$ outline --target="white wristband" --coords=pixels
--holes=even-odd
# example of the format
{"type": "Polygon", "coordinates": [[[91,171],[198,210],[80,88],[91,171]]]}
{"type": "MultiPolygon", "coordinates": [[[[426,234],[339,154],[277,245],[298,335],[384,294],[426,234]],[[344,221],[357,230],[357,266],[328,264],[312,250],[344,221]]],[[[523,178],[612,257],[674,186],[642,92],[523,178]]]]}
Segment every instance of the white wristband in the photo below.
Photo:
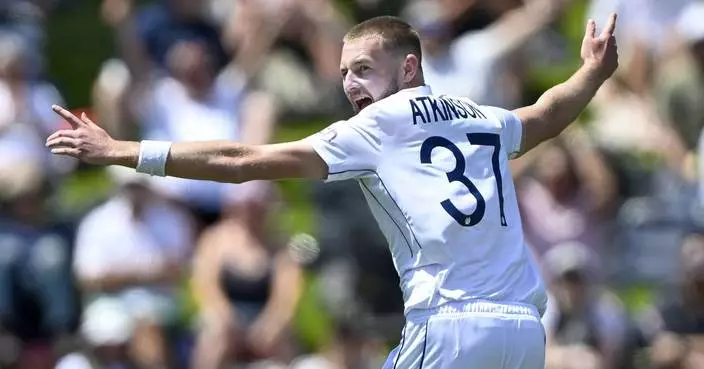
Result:
{"type": "Polygon", "coordinates": [[[143,140],[140,144],[140,149],[138,163],[136,169],[137,172],[144,173],[154,176],[165,176],[165,170],[167,158],[169,154],[172,142],[166,141],[159,141],[143,140]]]}

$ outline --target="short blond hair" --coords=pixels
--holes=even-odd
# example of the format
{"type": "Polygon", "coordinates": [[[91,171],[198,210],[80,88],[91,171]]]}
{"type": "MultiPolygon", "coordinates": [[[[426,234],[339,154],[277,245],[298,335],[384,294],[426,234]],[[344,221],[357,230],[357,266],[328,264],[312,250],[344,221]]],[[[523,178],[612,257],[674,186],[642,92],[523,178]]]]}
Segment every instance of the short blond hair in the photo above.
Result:
{"type": "Polygon", "coordinates": [[[386,50],[391,52],[405,55],[412,54],[416,56],[421,63],[422,58],[421,43],[419,33],[410,25],[400,18],[392,16],[380,16],[371,18],[356,25],[348,31],[343,40],[345,43],[367,37],[379,37],[382,41],[382,47],[386,50]]]}

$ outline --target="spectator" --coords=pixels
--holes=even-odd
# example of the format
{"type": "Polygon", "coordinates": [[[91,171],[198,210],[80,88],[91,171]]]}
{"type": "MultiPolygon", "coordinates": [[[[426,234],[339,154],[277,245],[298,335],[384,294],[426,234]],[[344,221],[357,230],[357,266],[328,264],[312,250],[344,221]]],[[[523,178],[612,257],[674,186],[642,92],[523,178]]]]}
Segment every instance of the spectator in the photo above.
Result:
{"type": "Polygon", "coordinates": [[[193,222],[181,209],[166,201],[145,182],[145,177],[121,167],[112,167],[111,172],[119,185],[119,192],[88,214],[81,222],[77,236],[74,269],[82,290],[87,311],[91,311],[91,306],[108,301],[118,303],[134,327],[130,334],[130,349],[138,365],[152,368],[168,366],[168,349],[164,331],[166,326],[175,322],[178,305],[176,298],[186,259],[189,255],[194,241],[193,222]]]}
{"type": "Polygon", "coordinates": [[[218,71],[229,63],[230,58],[222,42],[220,27],[212,20],[207,17],[207,4],[205,0],[158,0],[141,9],[133,15],[133,0],[104,0],[102,6],[103,19],[117,31],[120,37],[134,38],[132,42],[122,49],[125,58],[132,64],[149,64],[160,72],[169,73],[168,54],[174,45],[183,41],[193,41],[201,43],[208,49],[208,53],[213,56],[214,68],[218,71]]]}
{"type": "Polygon", "coordinates": [[[5,0],[0,3],[0,33],[15,36],[21,38],[23,43],[27,44],[26,55],[27,56],[24,66],[25,72],[32,78],[38,78],[43,72],[44,62],[43,53],[46,42],[45,23],[54,7],[59,0],[5,0]]]}
{"type": "Polygon", "coordinates": [[[140,369],[144,367],[137,366],[130,354],[129,344],[134,326],[134,319],[128,313],[119,299],[101,299],[100,301],[90,305],[83,313],[83,320],[80,331],[84,344],[80,349],[70,353],[61,358],[54,369],[140,369]]]}
{"type": "Polygon", "coordinates": [[[700,337],[704,332],[704,235],[698,232],[686,237],[681,248],[681,283],[679,287],[663,295],[656,306],[643,315],[643,328],[652,346],[651,359],[656,369],[680,368],[684,369],[697,368],[704,366],[704,343],[700,337]]]}
{"type": "Polygon", "coordinates": [[[278,196],[273,185],[265,182],[253,182],[241,186],[237,192],[237,199],[228,206],[228,215],[205,232],[200,240],[194,262],[193,282],[200,309],[202,325],[199,332],[193,367],[200,369],[214,369],[228,363],[248,363],[269,359],[286,364],[292,357],[291,324],[302,290],[303,284],[300,260],[292,245],[285,245],[271,224],[272,217],[278,213],[278,196]]]}
{"type": "Polygon", "coordinates": [[[320,288],[321,298],[331,311],[339,315],[339,320],[344,321],[348,315],[358,316],[358,323],[367,322],[371,332],[389,343],[395,340],[404,323],[403,314],[403,298],[398,288],[399,278],[395,271],[386,240],[377,225],[358,184],[341,182],[321,184],[313,186],[313,198],[317,232],[316,235],[322,251],[320,259],[316,262],[315,269],[321,279],[320,288]]]}
{"type": "Polygon", "coordinates": [[[673,128],[679,135],[689,152],[696,152],[698,145],[698,140],[704,126],[704,108],[701,103],[704,99],[704,25],[701,20],[704,15],[704,3],[693,3],[683,11],[675,28],[683,43],[680,51],[659,65],[655,70],[654,91],[660,114],[673,128]]]}
{"type": "Polygon", "coordinates": [[[339,318],[334,322],[333,333],[330,341],[320,352],[295,358],[289,367],[291,369],[332,369],[337,368],[372,369],[382,367],[386,358],[379,345],[374,345],[368,330],[357,321],[351,318],[339,318]]]}
{"type": "MultiPolygon", "coordinates": [[[[143,123],[143,138],[182,141],[217,139],[228,139],[260,144],[270,142],[276,112],[271,98],[266,93],[247,91],[232,74],[234,70],[229,70],[218,76],[214,74],[212,61],[204,48],[198,43],[183,42],[175,45],[169,56],[169,62],[175,78],[167,77],[158,80],[143,94],[139,94],[140,115],[143,123]]],[[[234,190],[234,186],[229,184],[170,178],[164,178],[155,183],[175,197],[183,200],[196,211],[198,220],[206,225],[215,222],[220,216],[222,205],[227,198],[227,193],[234,190]]]]}
{"type": "MultiPolygon", "coordinates": [[[[619,11],[619,26],[616,31],[619,44],[621,67],[615,76],[598,91],[590,106],[594,115],[589,129],[596,143],[607,155],[621,182],[620,194],[624,197],[660,195],[665,191],[659,179],[666,178],[669,182],[693,178],[696,172],[692,152],[692,144],[699,135],[691,136],[691,127],[687,128],[691,121],[680,121],[685,114],[692,118],[692,113],[681,114],[670,109],[667,94],[671,94],[680,79],[692,80],[682,67],[681,58],[670,56],[678,43],[672,36],[678,18],[690,0],[679,0],[666,2],[646,0],[592,0],[587,15],[598,22],[606,18],[613,11],[619,11]],[[652,158],[658,161],[658,165],[651,165],[652,158]],[[673,70],[674,74],[668,75],[664,72],[673,70]],[[622,125],[627,120],[630,125],[622,125]]],[[[696,110],[682,109],[688,113],[696,110]]]]}
{"type": "MultiPolygon", "coordinates": [[[[242,141],[255,144],[268,143],[271,138],[277,113],[273,99],[266,93],[248,88],[248,79],[232,61],[225,69],[218,69],[218,57],[205,39],[181,37],[169,43],[164,62],[169,74],[158,73],[147,59],[140,57],[139,51],[143,44],[130,20],[132,16],[128,7],[113,23],[119,24],[118,39],[130,76],[127,82],[120,66],[113,65],[103,71],[117,77],[124,87],[124,91],[112,91],[112,86],[100,77],[96,83],[95,97],[101,97],[99,110],[116,120],[123,120],[128,117],[139,126],[135,129],[121,129],[126,132],[137,131],[140,139],[157,139],[180,141],[219,139],[242,141]],[[119,111],[124,105],[128,111],[119,111]],[[103,92],[113,100],[102,96],[103,92]]],[[[190,207],[201,226],[210,225],[218,219],[228,192],[235,187],[229,184],[189,180],[177,178],[163,178],[153,182],[162,190],[190,207]]],[[[113,130],[120,130],[119,125],[112,123],[113,130]]]]}
{"type": "Polygon", "coordinates": [[[688,153],[686,146],[681,137],[658,113],[656,109],[657,104],[652,98],[635,94],[623,85],[615,81],[606,83],[597,93],[591,105],[592,118],[587,127],[596,147],[602,151],[621,181],[619,194],[624,198],[636,196],[648,196],[659,193],[651,180],[651,175],[666,172],[679,176],[692,172],[691,165],[687,160],[688,153]],[[654,166],[648,163],[652,158],[658,163],[654,166]],[[622,125],[625,120],[630,125],[622,125]]]}
{"type": "MultiPolygon", "coordinates": [[[[434,92],[468,97],[480,104],[510,107],[516,107],[520,102],[520,88],[512,78],[509,62],[511,56],[533,36],[541,30],[560,13],[559,2],[554,0],[531,0],[521,7],[507,12],[493,23],[482,29],[467,32],[455,38],[452,26],[440,2],[425,0],[414,0],[405,11],[404,15],[421,33],[423,41],[423,73],[434,92]]],[[[468,11],[475,11],[479,4],[474,2],[468,11]]]]}
{"type": "Polygon", "coordinates": [[[275,96],[287,116],[306,117],[324,114],[338,115],[341,109],[348,108],[339,84],[339,66],[338,61],[341,50],[340,40],[344,34],[346,21],[331,0],[255,0],[251,1],[237,1],[227,25],[224,36],[230,49],[236,50],[234,60],[247,76],[252,76],[263,89],[275,96]]]}
{"type": "Polygon", "coordinates": [[[544,266],[549,277],[552,295],[548,309],[543,319],[546,330],[548,347],[547,367],[551,369],[584,368],[593,368],[612,369],[625,367],[624,356],[628,338],[629,328],[625,308],[618,298],[599,284],[594,274],[595,257],[585,246],[578,243],[565,243],[556,246],[547,253],[544,260],[544,266]]]}
{"type": "Polygon", "coordinates": [[[25,365],[34,368],[50,368],[55,354],[62,354],[57,350],[73,336],[79,311],[78,297],[71,271],[73,228],[70,222],[57,221],[49,203],[52,190],[40,164],[31,158],[20,161],[14,161],[11,165],[3,164],[0,169],[0,244],[2,248],[2,257],[0,263],[0,331],[3,337],[0,346],[0,365],[4,366],[17,359],[20,366],[25,365]]]}
{"type": "Polygon", "coordinates": [[[0,55],[0,154],[9,161],[19,156],[27,156],[40,160],[45,169],[53,173],[63,173],[73,168],[77,162],[72,160],[56,160],[47,154],[43,144],[44,138],[59,127],[59,121],[46,106],[57,103],[62,103],[62,98],[56,87],[46,81],[33,77],[27,69],[30,57],[30,45],[27,40],[15,34],[9,33],[0,34],[0,47],[2,51],[0,55]]]}
{"type": "Polygon", "coordinates": [[[651,93],[653,71],[660,61],[670,53],[673,39],[673,28],[684,7],[698,0],[672,0],[663,2],[658,0],[592,0],[587,11],[587,16],[600,24],[613,12],[619,12],[619,25],[616,36],[619,41],[619,49],[623,63],[615,78],[622,81],[628,90],[640,96],[647,96],[651,93]]]}
{"type": "Polygon", "coordinates": [[[576,241],[582,243],[597,255],[601,255],[601,248],[607,240],[606,236],[608,221],[612,219],[616,192],[616,184],[610,169],[582,131],[577,128],[568,132],[552,142],[543,144],[537,152],[529,154],[519,165],[530,166],[530,172],[523,176],[522,170],[513,170],[517,180],[517,193],[524,223],[525,239],[540,260],[546,252],[559,243],[576,241]]]}

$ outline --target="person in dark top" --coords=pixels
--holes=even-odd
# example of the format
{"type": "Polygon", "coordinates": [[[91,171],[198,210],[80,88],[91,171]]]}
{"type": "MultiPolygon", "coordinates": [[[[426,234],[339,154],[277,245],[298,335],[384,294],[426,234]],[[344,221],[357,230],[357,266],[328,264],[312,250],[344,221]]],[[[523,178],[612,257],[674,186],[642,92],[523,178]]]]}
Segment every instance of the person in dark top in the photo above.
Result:
{"type": "Polygon", "coordinates": [[[399,288],[399,281],[387,243],[365,201],[364,196],[357,182],[343,182],[316,184],[312,187],[313,206],[317,228],[316,237],[320,245],[321,255],[312,266],[325,282],[321,284],[320,294],[324,305],[328,305],[330,310],[336,314],[353,314],[365,317],[373,321],[370,325],[374,333],[390,343],[395,341],[404,324],[403,313],[403,297],[399,288]]]}
{"type": "Polygon", "coordinates": [[[16,362],[27,367],[44,367],[54,360],[77,330],[79,311],[78,294],[71,271],[72,251],[71,247],[74,234],[74,224],[56,221],[48,205],[51,189],[40,165],[29,161],[11,166],[11,172],[0,171],[0,343],[2,355],[14,352],[9,347],[16,347],[15,354],[1,357],[0,367],[16,362]]]}
{"type": "Polygon", "coordinates": [[[303,286],[301,262],[290,246],[283,247],[269,221],[280,212],[272,200],[273,186],[263,181],[244,185],[237,192],[238,197],[228,209],[227,216],[204,232],[198,244],[194,261],[193,280],[194,292],[200,306],[201,325],[195,349],[193,367],[200,369],[214,369],[228,363],[254,362],[265,359],[284,361],[290,360],[288,332],[303,286]]]}
{"type": "Polygon", "coordinates": [[[547,352],[547,368],[562,368],[576,361],[586,365],[605,369],[628,368],[629,363],[627,359],[631,349],[630,323],[624,305],[617,295],[602,284],[595,268],[598,263],[596,255],[584,244],[576,242],[566,242],[558,244],[547,252],[543,260],[543,268],[550,283],[551,296],[543,321],[546,332],[547,352]]]}
{"type": "Polygon", "coordinates": [[[677,368],[687,369],[704,367],[704,232],[695,232],[685,238],[681,250],[681,261],[682,281],[679,288],[674,289],[674,295],[661,296],[661,301],[655,309],[648,314],[644,320],[647,325],[644,329],[651,343],[651,359],[655,367],[664,369],[677,368]]]}

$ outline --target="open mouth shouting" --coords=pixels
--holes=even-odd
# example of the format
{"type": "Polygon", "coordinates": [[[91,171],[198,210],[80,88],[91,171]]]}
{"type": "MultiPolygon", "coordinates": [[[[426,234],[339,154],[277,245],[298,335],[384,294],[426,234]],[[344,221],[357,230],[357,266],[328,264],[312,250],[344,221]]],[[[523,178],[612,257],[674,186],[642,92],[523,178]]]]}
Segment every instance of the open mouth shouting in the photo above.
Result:
{"type": "Polygon", "coordinates": [[[365,96],[359,96],[361,97],[356,97],[354,100],[354,104],[357,111],[360,111],[366,107],[372,104],[373,102],[372,98],[365,96]]]}

